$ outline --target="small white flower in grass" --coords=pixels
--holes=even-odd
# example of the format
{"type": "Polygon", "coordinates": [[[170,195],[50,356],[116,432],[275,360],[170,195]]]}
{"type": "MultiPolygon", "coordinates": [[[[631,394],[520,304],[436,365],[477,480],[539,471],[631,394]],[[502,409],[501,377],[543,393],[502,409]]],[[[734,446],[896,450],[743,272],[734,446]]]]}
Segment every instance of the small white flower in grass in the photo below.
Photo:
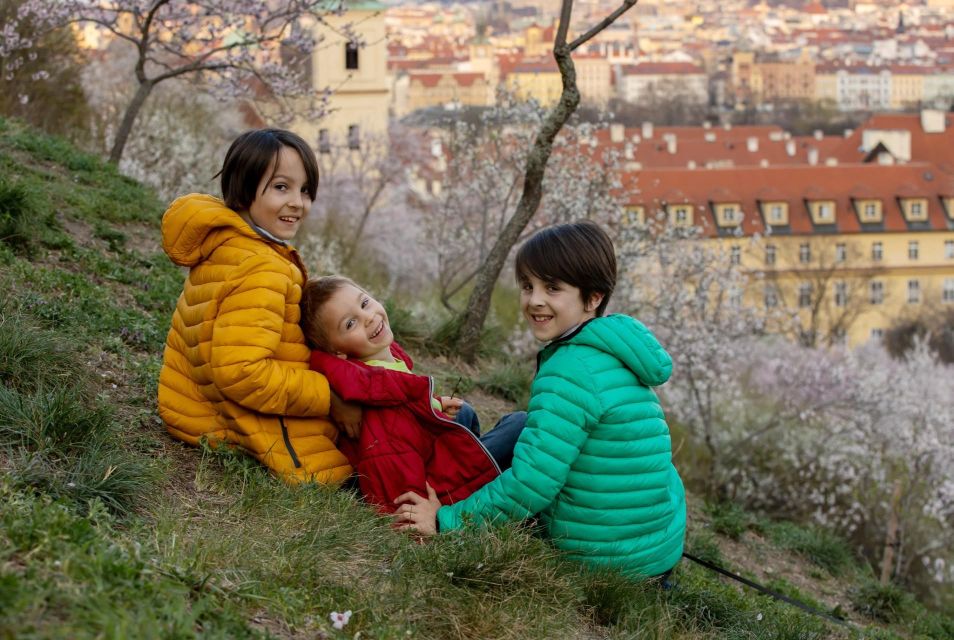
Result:
{"type": "Polygon", "coordinates": [[[347,610],[343,612],[332,611],[329,617],[334,628],[340,630],[344,628],[348,623],[352,614],[352,610],[347,610]]]}
{"type": "Polygon", "coordinates": [[[756,617],[757,622],[758,621],[761,621],[763,618],[763,614],[760,612],[759,612],[756,617]]]}

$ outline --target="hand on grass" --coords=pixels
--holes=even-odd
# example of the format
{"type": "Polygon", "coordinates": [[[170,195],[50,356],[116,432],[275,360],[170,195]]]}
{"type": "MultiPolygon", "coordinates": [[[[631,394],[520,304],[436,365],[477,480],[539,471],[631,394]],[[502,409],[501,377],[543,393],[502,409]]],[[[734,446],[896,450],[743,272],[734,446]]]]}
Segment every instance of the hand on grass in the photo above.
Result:
{"type": "Polygon", "coordinates": [[[426,484],[428,495],[426,499],[413,491],[402,494],[395,500],[395,504],[399,505],[394,514],[395,519],[399,524],[399,528],[414,530],[424,535],[435,535],[437,531],[437,511],[442,506],[435,491],[430,485],[426,484]]]}

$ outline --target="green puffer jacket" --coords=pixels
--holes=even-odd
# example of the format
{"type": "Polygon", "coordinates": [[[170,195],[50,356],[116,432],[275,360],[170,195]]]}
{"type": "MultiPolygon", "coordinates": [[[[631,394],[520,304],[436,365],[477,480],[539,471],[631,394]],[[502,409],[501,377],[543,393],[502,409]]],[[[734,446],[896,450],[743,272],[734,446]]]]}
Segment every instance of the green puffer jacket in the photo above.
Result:
{"type": "Polygon", "coordinates": [[[440,532],[461,528],[467,520],[521,520],[537,513],[556,546],[576,558],[596,565],[611,566],[636,579],[658,575],[672,568],[681,557],[686,521],[685,495],[681,480],[673,464],[669,430],[659,401],[650,387],[663,384],[671,374],[672,360],[646,326],[626,315],[612,315],[588,321],[572,334],[546,346],[538,355],[538,371],[532,386],[528,421],[516,445],[511,468],[463,501],[438,510],[440,532]]]}

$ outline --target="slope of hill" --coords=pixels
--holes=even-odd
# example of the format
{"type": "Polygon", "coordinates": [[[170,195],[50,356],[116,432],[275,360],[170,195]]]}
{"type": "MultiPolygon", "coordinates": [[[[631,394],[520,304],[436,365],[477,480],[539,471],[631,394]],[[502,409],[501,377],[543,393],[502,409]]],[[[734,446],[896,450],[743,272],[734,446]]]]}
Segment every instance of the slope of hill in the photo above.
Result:
{"type": "Polygon", "coordinates": [[[684,562],[676,571],[673,591],[632,583],[612,573],[594,573],[564,559],[529,527],[516,526],[444,536],[423,544],[392,529],[350,493],[321,487],[286,487],[252,461],[226,452],[185,447],[167,437],[155,413],[155,384],[166,327],[184,275],[160,253],[157,230],[163,206],[154,195],[98,160],[15,122],[0,120],[0,397],[0,637],[33,638],[309,638],[348,637],[377,638],[743,638],[954,637],[954,620],[925,610],[898,588],[878,588],[843,543],[822,533],[760,519],[728,506],[692,507],[689,549],[821,609],[851,618],[850,626],[835,625],[726,582],[707,570],[684,562]],[[336,629],[329,615],[348,611],[352,614],[343,629],[336,629]]]}

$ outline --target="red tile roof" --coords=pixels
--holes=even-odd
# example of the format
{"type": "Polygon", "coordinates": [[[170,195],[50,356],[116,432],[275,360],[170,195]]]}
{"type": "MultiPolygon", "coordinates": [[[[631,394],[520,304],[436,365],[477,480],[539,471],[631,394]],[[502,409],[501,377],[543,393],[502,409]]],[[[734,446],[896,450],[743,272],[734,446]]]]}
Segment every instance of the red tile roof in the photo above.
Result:
{"type": "Polygon", "coordinates": [[[766,225],[759,209],[759,202],[782,201],[789,203],[789,224],[787,228],[775,228],[772,232],[805,235],[816,233],[805,201],[814,198],[836,201],[836,231],[843,233],[906,231],[913,229],[944,231],[954,228],[954,222],[947,218],[940,199],[954,192],[954,175],[942,172],[928,162],[889,166],[872,164],[842,165],[836,168],[821,166],[715,169],[708,170],[658,169],[623,174],[623,187],[628,205],[646,206],[648,214],[668,204],[693,203],[697,223],[708,237],[716,237],[718,228],[710,206],[717,202],[737,202],[743,211],[742,232],[746,235],[766,232],[766,225]],[[852,198],[880,199],[882,203],[883,225],[862,227],[853,207],[852,198]],[[928,222],[920,226],[910,225],[905,221],[898,198],[928,197],[928,222]]]}
{"type": "Polygon", "coordinates": [[[849,162],[857,162],[863,160],[864,154],[861,150],[864,130],[905,130],[911,133],[911,160],[929,162],[948,172],[954,171],[954,114],[948,113],[945,116],[945,131],[940,133],[924,133],[919,114],[878,114],[871,117],[856,129],[837,149],[832,151],[832,155],[842,161],[849,162]]]}

